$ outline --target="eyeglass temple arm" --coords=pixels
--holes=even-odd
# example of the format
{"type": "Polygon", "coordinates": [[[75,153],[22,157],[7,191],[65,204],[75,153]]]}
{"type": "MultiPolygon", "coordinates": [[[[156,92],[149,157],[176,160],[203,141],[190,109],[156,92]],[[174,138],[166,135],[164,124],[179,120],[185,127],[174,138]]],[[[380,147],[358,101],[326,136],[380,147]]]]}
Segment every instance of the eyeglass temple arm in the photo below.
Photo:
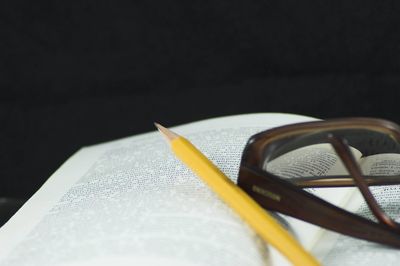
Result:
{"type": "Polygon", "coordinates": [[[267,173],[257,168],[242,163],[240,170],[238,182],[239,186],[243,189],[265,209],[279,212],[317,225],[332,230],[351,236],[400,248],[400,235],[396,234],[388,227],[382,224],[376,223],[351,213],[343,209],[337,207],[295,186],[289,182],[267,173]]]}
{"type": "Polygon", "coordinates": [[[348,145],[344,139],[335,136],[329,133],[328,139],[334,148],[337,154],[340,158],[347,169],[350,175],[354,180],[355,183],[362,194],[368,205],[370,209],[378,220],[382,223],[387,225],[397,230],[400,230],[399,224],[397,224],[389,217],[383,212],[369,188],[363,177],[361,170],[352,153],[348,145]]]}

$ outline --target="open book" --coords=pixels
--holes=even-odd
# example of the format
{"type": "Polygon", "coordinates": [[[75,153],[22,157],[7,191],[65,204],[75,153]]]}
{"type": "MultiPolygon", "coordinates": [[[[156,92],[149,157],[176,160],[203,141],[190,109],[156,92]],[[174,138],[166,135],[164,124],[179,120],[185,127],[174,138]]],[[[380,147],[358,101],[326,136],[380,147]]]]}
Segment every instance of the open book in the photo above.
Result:
{"type": "MultiPolygon", "coordinates": [[[[25,265],[180,265],[283,265],[288,262],[278,253],[260,240],[234,213],[173,155],[159,133],[155,131],[81,149],[64,163],[33,196],[0,230],[0,265],[14,266],[25,265]]],[[[241,153],[247,140],[251,135],[266,129],[286,124],[314,120],[313,118],[296,115],[267,113],[234,116],[212,119],[188,124],[171,129],[189,139],[229,177],[236,182],[241,153]]],[[[352,265],[356,262],[366,265],[396,265],[400,259],[400,252],[391,248],[335,234],[289,217],[278,216],[308,249],[325,265],[352,265]]],[[[319,189],[314,191],[328,200],[349,208],[362,208],[358,200],[352,200],[354,192],[351,188],[335,189],[319,189]]],[[[340,170],[333,162],[327,171],[340,170]]],[[[319,147],[324,153],[325,147],[319,147]]],[[[327,154],[332,151],[326,149],[327,154]]]]}

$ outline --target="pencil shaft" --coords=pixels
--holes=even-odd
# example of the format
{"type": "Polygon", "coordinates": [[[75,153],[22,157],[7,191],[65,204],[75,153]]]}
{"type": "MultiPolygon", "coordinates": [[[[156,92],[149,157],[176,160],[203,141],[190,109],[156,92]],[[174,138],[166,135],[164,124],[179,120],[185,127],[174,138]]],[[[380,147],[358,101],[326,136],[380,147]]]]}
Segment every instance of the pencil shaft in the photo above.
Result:
{"type": "Polygon", "coordinates": [[[283,254],[295,265],[320,265],[306,250],[304,250],[297,242],[280,224],[265,211],[250,197],[230,180],[195,147],[190,142],[183,138],[179,137],[171,141],[171,146],[176,156],[188,166],[226,203],[245,221],[249,224],[252,229],[263,239],[279,250],[283,254]]]}

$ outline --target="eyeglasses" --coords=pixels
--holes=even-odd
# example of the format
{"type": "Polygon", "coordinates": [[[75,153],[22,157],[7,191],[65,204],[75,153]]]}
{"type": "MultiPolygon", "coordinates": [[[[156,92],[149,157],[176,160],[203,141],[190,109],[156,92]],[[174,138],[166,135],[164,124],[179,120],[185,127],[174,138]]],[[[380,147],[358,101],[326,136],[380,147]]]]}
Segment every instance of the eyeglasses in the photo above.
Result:
{"type": "Polygon", "coordinates": [[[243,152],[237,184],[265,209],[282,213],[343,234],[400,248],[400,226],[393,218],[400,214],[400,186],[395,185],[400,183],[400,127],[390,121],[368,118],[348,118],[295,124],[279,127],[256,134],[250,138],[243,152]],[[363,212],[352,212],[339,207],[321,198],[315,193],[308,191],[317,188],[336,189],[340,187],[357,187],[366,203],[363,212]]]}

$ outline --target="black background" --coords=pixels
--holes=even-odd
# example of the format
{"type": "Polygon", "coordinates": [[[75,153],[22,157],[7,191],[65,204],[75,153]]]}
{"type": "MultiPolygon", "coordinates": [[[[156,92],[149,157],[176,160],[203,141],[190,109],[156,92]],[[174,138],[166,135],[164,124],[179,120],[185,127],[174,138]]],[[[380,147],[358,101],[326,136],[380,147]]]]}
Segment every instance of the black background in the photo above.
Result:
{"type": "Polygon", "coordinates": [[[216,116],[253,112],[292,112],[324,118],[348,116],[370,116],[387,118],[399,123],[400,47],[400,5],[395,1],[259,1],[78,1],[35,1],[18,0],[0,2],[0,121],[1,125],[0,196],[27,198],[79,147],[153,130],[152,121],[158,121],[168,126],[216,116]]]}

